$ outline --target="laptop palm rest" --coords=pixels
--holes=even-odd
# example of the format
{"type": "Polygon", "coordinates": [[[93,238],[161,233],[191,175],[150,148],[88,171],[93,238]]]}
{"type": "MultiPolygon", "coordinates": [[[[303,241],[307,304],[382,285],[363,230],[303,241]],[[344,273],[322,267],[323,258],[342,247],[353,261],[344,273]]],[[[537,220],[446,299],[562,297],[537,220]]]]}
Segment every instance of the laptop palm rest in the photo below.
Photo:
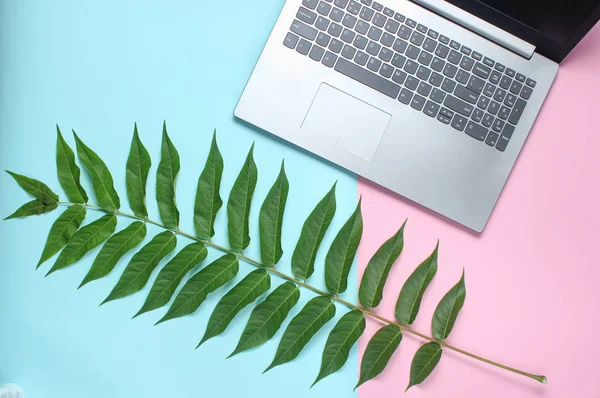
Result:
{"type": "Polygon", "coordinates": [[[391,115],[373,106],[335,88],[327,84],[322,83],[305,118],[301,128],[306,133],[325,141],[366,161],[371,161],[384,134],[391,120],[391,115]]]}

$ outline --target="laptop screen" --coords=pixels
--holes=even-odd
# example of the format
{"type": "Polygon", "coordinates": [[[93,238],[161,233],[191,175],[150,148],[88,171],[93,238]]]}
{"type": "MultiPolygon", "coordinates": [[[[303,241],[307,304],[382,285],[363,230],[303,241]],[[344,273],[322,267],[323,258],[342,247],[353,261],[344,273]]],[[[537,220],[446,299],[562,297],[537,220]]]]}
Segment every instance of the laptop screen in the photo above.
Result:
{"type": "Polygon", "coordinates": [[[482,3],[522,23],[544,35],[556,41],[565,44],[589,16],[598,6],[598,0],[487,0],[478,0],[482,3]]]}

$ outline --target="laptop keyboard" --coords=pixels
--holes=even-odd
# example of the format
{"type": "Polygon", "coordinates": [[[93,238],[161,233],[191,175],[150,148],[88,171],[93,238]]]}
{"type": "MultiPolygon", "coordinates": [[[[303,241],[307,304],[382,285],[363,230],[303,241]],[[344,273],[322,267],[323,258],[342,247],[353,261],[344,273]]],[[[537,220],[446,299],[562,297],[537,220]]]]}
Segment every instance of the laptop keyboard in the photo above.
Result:
{"type": "Polygon", "coordinates": [[[459,131],[463,131],[471,137],[501,151],[505,151],[536,84],[533,80],[401,14],[370,0],[303,0],[283,44],[287,47],[361,83],[459,131]]]}

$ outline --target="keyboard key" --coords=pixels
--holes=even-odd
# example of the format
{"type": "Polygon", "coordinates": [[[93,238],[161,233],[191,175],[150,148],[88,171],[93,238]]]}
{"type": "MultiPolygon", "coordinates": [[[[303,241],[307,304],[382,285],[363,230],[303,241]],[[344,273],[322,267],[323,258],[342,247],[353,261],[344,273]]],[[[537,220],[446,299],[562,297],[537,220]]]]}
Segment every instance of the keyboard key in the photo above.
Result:
{"type": "Polygon", "coordinates": [[[405,23],[412,28],[415,28],[417,25],[417,23],[413,20],[409,18],[407,19],[406,19],[405,23]]]}
{"type": "Polygon", "coordinates": [[[342,33],[340,37],[342,40],[343,41],[347,43],[351,43],[353,42],[356,35],[356,33],[346,28],[345,28],[342,33]]]}
{"type": "Polygon", "coordinates": [[[383,11],[386,16],[390,17],[390,18],[394,16],[394,11],[389,8],[385,7],[383,11]]]}
{"type": "Polygon", "coordinates": [[[356,50],[355,48],[348,45],[344,45],[344,47],[342,51],[342,56],[348,59],[353,59],[356,52],[356,50]]]}
{"type": "Polygon", "coordinates": [[[504,102],[504,104],[508,107],[513,107],[516,101],[516,96],[512,94],[508,94],[505,99],[504,102]]]}
{"type": "Polygon", "coordinates": [[[479,109],[474,109],[471,119],[475,121],[476,122],[481,122],[482,119],[485,113],[483,110],[479,109]]]}
{"type": "Polygon", "coordinates": [[[471,55],[475,60],[480,61],[481,61],[483,57],[482,54],[479,53],[475,51],[473,51],[471,55]]]}
{"type": "Polygon", "coordinates": [[[392,98],[396,98],[400,91],[400,86],[367,70],[344,59],[340,58],[335,66],[335,70],[386,95],[392,98]]]}
{"type": "Polygon", "coordinates": [[[394,18],[396,20],[400,22],[404,22],[406,18],[405,17],[405,16],[399,13],[395,13],[394,18]]]}
{"type": "Polygon", "coordinates": [[[531,95],[533,90],[528,86],[524,86],[520,94],[521,97],[525,99],[529,99],[531,95]]]}
{"type": "Polygon", "coordinates": [[[290,30],[298,35],[307,39],[311,41],[315,39],[317,34],[317,29],[313,28],[298,20],[294,20],[291,26],[290,30]]]}
{"type": "Polygon", "coordinates": [[[467,125],[465,131],[468,135],[480,141],[484,141],[487,135],[488,131],[485,127],[482,126],[471,121],[467,125]]]}
{"type": "Polygon", "coordinates": [[[511,77],[515,77],[516,72],[512,69],[511,68],[507,68],[505,71],[506,75],[507,75],[511,77]]]}
{"type": "Polygon", "coordinates": [[[311,25],[316,21],[317,15],[316,13],[309,10],[301,6],[297,13],[296,17],[300,20],[307,23],[307,24],[311,25]]]}
{"type": "Polygon", "coordinates": [[[441,107],[437,104],[431,101],[427,101],[424,107],[423,112],[427,115],[433,118],[435,118],[437,115],[440,108],[441,107]]]}
{"type": "Polygon", "coordinates": [[[348,12],[354,15],[358,15],[361,9],[361,6],[359,2],[357,1],[350,1],[349,6],[348,4],[347,10],[348,12]]]}
{"type": "Polygon", "coordinates": [[[445,100],[444,105],[448,108],[465,116],[469,117],[471,114],[474,108],[473,106],[451,95],[447,95],[445,100]]]}
{"type": "Polygon", "coordinates": [[[435,31],[431,29],[429,29],[429,32],[428,30],[427,35],[434,39],[437,39],[439,35],[438,32],[435,31]]]}
{"type": "Polygon", "coordinates": [[[461,46],[459,43],[453,40],[451,41],[450,42],[450,47],[456,50],[460,50],[461,46]]]}
{"type": "Polygon", "coordinates": [[[440,111],[440,114],[443,115],[448,118],[452,119],[454,116],[454,112],[453,112],[446,108],[442,107],[440,111]]]}
{"type": "Polygon", "coordinates": [[[376,13],[372,21],[373,24],[378,27],[384,27],[385,24],[387,19],[388,18],[383,15],[384,14],[376,13]]]}
{"type": "Polygon", "coordinates": [[[316,39],[316,43],[321,46],[323,47],[327,47],[328,46],[331,39],[332,38],[328,35],[322,32],[319,32],[316,39]]]}
{"type": "Polygon", "coordinates": [[[484,94],[489,97],[491,97],[493,96],[496,89],[496,87],[489,83],[486,83],[486,85],[484,89],[484,94]]]}
{"type": "Polygon", "coordinates": [[[451,122],[451,118],[449,118],[441,114],[441,111],[440,114],[438,114],[437,120],[445,124],[449,124],[451,122]]]}
{"type": "Polygon", "coordinates": [[[456,80],[460,83],[466,85],[470,77],[470,74],[467,72],[461,69],[462,70],[459,70],[456,76],[456,80]]]}
{"type": "Polygon", "coordinates": [[[418,68],[419,70],[419,64],[418,64],[414,61],[409,59],[404,65],[404,70],[412,75],[414,75],[417,71],[418,68]]]}
{"type": "Polygon", "coordinates": [[[396,34],[400,26],[400,23],[392,19],[388,19],[388,20],[385,26],[385,30],[393,34],[396,34]]]}
{"type": "Polygon", "coordinates": [[[367,67],[369,69],[374,72],[378,72],[383,62],[378,59],[373,57],[371,57],[368,62],[367,67]]]}
{"type": "Polygon", "coordinates": [[[360,18],[366,21],[371,21],[375,13],[376,12],[372,9],[368,7],[363,7],[360,14],[360,18]]]}
{"type": "Polygon", "coordinates": [[[444,67],[443,73],[444,75],[450,78],[454,78],[458,70],[459,69],[455,66],[450,64],[446,64],[445,69],[444,67]]]}
{"type": "Polygon", "coordinates": [[[344,26],[350,29],[353,29],[355,26],[358,20],[357,17],[354,16],[350,14],[346,14],[343,19],[342,24],[344,26]]]}
{"type": "Polygon", "coordinates": [[[315,24],[315,27],[320,30],[325,31],[328,29],[330,22],[329,20],[323,17],[319,16],[315,24]]]}
{"type": "Polygon", "coordinates": [[[484,110],[486,109],[490,102],[490,100],[489,98],[484,96],[480,96],[479,100],[477,104],[478,107],[484,110]]]}
{"type": "Polygon", "coordinates": [[[464,117],[461,116],[457,114],[456,113],[454,117],[452,120],[451,126],[456,129],[460,131],[463,131],[466,125],[468,120],[464,117]]]}
{"type": "Polygon", "coordinates": [[[406,51],[406,55],[407,57],[412,59],[415,60],[418,58],[420,52],[419,48],[415,47],[414,45],[410,45],[406,51]]]}
{"type": "Polygon", "coordinates": [[[358,51],[354,59],[354,61],[358,64],[362,66],[366,65],[369,59],[369,56],[365,53],[361,51],[358,51]]]}
{"type": "Polygon", "coordinates": [[[482,124],[486,127],[491,127],[492,123],[493,125],[494,118],[493,116],[488,113],[483,117],[482,124]]]}
{"type": "Polygon", "coordinates": [[[407,74],[404,72],[398,69],[396,69],[393,74],[392,76],[392,80],[397,83],[400,84],[404,84],[405,81],[407,77],[407,74]]]}
{"type": "Polygon", "coordinates": [[[391,66],[388,64],[383,64],[379,72],[380,74],[381,75],[387,78],[388,78],[392,77],[395,68],[391,66]]]}
{"type": "Polygon", "coordinates": [[[381,45],[371,40],[367,46],[366,51],[370,54],[374,56],[376,56],[378,55],[380,50],[381,50],[381,45]]]}
{"type": "Polygon", "coordinates": [[[335,0],[334,3],[337,7],[339,7],[343,9],[346,8],[347,5],[349,0],[335,0]]]}
{"type": "Polygon", "coordinates": [[[443,83],[442,84],[442,89],[445,91],[450,93],[453,92],[456,85],[457,84],[453,81],[447,78],[445,78],[443,83]]]}
{"type": "Polygon", "coordinates": [[[315,61],[320,62],[325,52],[326,51],[322,48],[318,46],[313,46],[309,54],[309,58],[313,59],[315,61]]]}
{"type": "Polygon", "coordinates": [[[330,68],[334,66],[336,61],[338,57],[336,55],[329,51],[327,51],[323,57],[322,62],[325,66],[330,67],[330,68]]]}
{"type": "Polygon", "coordinates": [[[502,130],[505,124],[505,122],[497,118],[494,122],[492,126],[492,129],[497,132],[500,133],[502,130]]]}
{"type": "Polygon", "coordinates": [[[374,26],[372,26],[369,31],[368,36],[371,39],[377,41],[381,38],[383,31],[380,29],[374,26]]]}
{"type": "MultiPolygon", "coordinates": [[[[369,6],[371,6],[372,0],[360,0],[362,4],[369,6]]],[[[330,0],[325,0],[328,1],[332,1],[330,0]]]]}
{"type": "Polygon", "coordinates": [[[417,26],[417,30],[422,33],[427,33],[428,29],[427,27],[421,24],[418,24],[417,26]]]}
{"type": "Polygon", "coordinates": [[[508,120],[511,124],[516,125],[520,119],[527,103],[523,100],[519,98],[516,102],[514,107],[510,115],[508,120]]]}
{"type": "Polygon", "coordinates": [[[532,79],[528,78],[530,79],[527,79],[526,84],[531,87],[532,87],[532,88],[536,86],[536,81],[532,79]]]}
{"type": "Polygon", "coordinates": [[[509,141],[513,134],[515,129],[514,127],[508,124],[506,124],[500,135],[496,148],[497,149],[502,152],[505,151],[509,141]]]}
{"type": "Polygon", "coordinates": [[[412,29],[405,25],[402,25],[398,31],[398,36],[403,39],[407,41],[410,37],[413,31],[412,29]]]}
{"type": "Polygon", "coordinates": [[[443,59],[446,58],[446,57],[450,51],[450,48],[440,43],[437,47],[435,53],[437,56],[443,59]]]}
{"type": "Polygon", "coordinates": [[[526,77],[522,74],[521,73],[517,73],[516,78],[517,80],[521,82],[525,82],[526,81],[526,77]]]}
{"type": "Polygon", "coordinates": [[[441,58],[436,57],[432,60],[431,67],[432,69],[438,72],[441,72],[443,69],[445,65],[445,62],[440,59],[441,58]]]}
{"type": "Polygon", "coordinates": [[[303,0],[302,4],[306,7],[312,10],[314,10],[317,6],[319,0],[303,0]]]}
{"type": "Polygon", "coordinates": [[[462,56],[459,52],[455,50],[451,50],[451,51],[448,57],[448,62],[453,63],[451,64],[457,65],[460,63],[462,56]]]}
{"type": "Polygon", "coordinates": [[[446,95],[444,92],[436,88],[434,88],[430,96],[430,99],[436,102],[441,104],[443,101],[446,95]]]}
{"type": "Polygon", "coordinates": [[[394,43],[393,49],[397,52],[399,53],[403,53],[406,49],[408,47],[408,43],[398,38],[397,38],[394,43]]]}
{"type": "Polygon", "coordinates": [[[473,59],[466,56],[464,56],[461,61],[460,63],[460,67],[465,70],[469,71],[472,69],[475,62],[473,59]]]}
{"type": "Polygon", "coordinates": [[[487,66],[477,62],[474,67],[473,69],[473,73],[484,79],[488,79],[489,75],[490,75],[491,69],[487,66]]]}
{"type": "Polygon", "coordinates": [[[335,23],[331,23],[329,27],[328,32],[331,36],[335,37],[339,37],[342,32],[343,28],[341,25],[335,23]]]}
{"type": "Polygon", "coordinates": [[[415,94],[412,101],[411,102],[410,106],[415,109],[419,111],[421,111],[423,108],[425,104],[426,100],[425,98],[417,94],[415,94]]]}
{"type": "Polygon", "coordinates": [[[478,94],[463,86],[459,85],[458,84],[454,92],[454,93],[457,97],[462,99],[472,104],[476,104],[479,98],[479,94],[478,94]]]}
{"type": "Polygon", "coordinates": [[[383,10],[383,6],[380,4],[376,2],[375,1],[372,5],[373,8],[378,11],[382,11],[383,10]]]}
{"type": "Polygon", "coordinates": [[[398,100],[402,103],[407,105],[411,102],[413,94],[412,92],[406,89],[402,89],[398,98],[398,100]]]}
{"type": "Polygon", "coordinates": [[[437,41],[429,37],[424,41],[423,45],[423,49],[429,52],[434,52],[438,44],[437,41]]]}
{"type": "Polygon", "coordinates": [[[424,66],[420,66],[418,70],[416,75],[419,79],[424,80],[428,80],[431,73],[431,70],[424,66]]]}
{"type": "Polygon", "coordinates": [[[508,117],[510,113],[510,109],[508,107],[504,106],[502,106],[499,111],[498,113],[498,117],[503,120],[506,120],[508,117]]]}
{"type": "Polygon", "coordinates": [[[494,84],[498,84],[500,81],[502,77],[502,76],[498,71],[494,70],[491,74],[489,80],[490,82],[494,84]]]}
{"type": "Polygon", "coordinates": [[[496,63],[495,65],[495,69],[499,71],[500,72],[504,72],[505,68],[505,66],[504,65],[500,63],[496,63]]]}
{"type": "Polygon", "coordinates": [[[364,50],[368,44],[369,40],[363,36],[357,35],[355,39],[353,44],[359,49],[362,50],[364,50]]]}
{"type": "Polygon", "coordinates": [[[429,77],[429,83],[430,83],[436,87],[439,87],[442,83],[444,78],[443,77],[441,74],[434,72],[431,75],[430,79],[429,77]]]}
{"type": "Polygon", "coordinates": [[[500,105],[498,102],[492,101],[489,106],[488,108],[488,112],[493,115],[495,115],[498,113],[500,106],[500,105]]]}
{"type": "Polygon", "coordinates": [[[467,85],[467,87],[478,94],[480,94],[482,91],[485,85],[485,81],[481,79],[476,76],[471,76],[467,85]]]}
{"type": "Polygon", "coordinates": [[[488,134],[486,141],[485,140],[486,144],[492,147],[494,147],[496,144],[499,134],[492,131],[488,134]]]}
{"type": "Polygon", "coordinates": [[[430,93],[432,89],[432,86],[424,82],[421,82],[418,87],[417,92],[421,95],[425,96],[425,97],[429,96],[430,93]]]}
{"type": "Polygon", "coordinates": [[[521,89],[523,86],[523,84],[518,81],[514,80],[510,88],[510,92],[517,95],[520,93],[521,89]]]}
{"type": "Polygon", "coordinates": [[[438,40],[443,43],[445,44],[449,44],[450,40],[449,38],[443,35],[440,35],[438,40]]]}
{"type": "Polygon", "coordinates": [[[423,64],[424,65],[429,66],[433,58],[433,55],[427,52],[423,51],[422,50],[418,58],[419,63],[423,64]]]}
{"type": "Polygon", "coordinates": [[[330,18],[334,21],[339,23],[340,22],[341,22],[344,16],[344,12],[338,8],[336,8],[334,7],[330,14],[330,18]]]}
{"type": "Polygon", "coordinates": [[[342,42],[336,39],[332,39],[329,46],[329,50],[330,50],[335,53],[338,54],[340,53],[344,45],[342,42]]]}
{"type": "Polygon", "coordinates": [[[385,62],[390,62],[394,54],[394,52],[390,49],[386,48],[382,48],[379,54],[379,58],[385,62]]]}
{"type": "Polygon", "coordinates": [[[398,68],[402,68],[404,65],[406,61],[406,57],[396,53],[392,59],[392,65],[393,65],[398,68]]]}
{"type": "Polygon", "coordinates": [[[487,57],[484,57],[483,62],[486,65],[491,67],[494,66],[495,62],[495,61],[487,57]]]}
{"type": "Polygon", "coordinates": [[[472,51],[471,49],[463,45],[464,46],[461,46],[460,52],[466,55],[470,55],[472,51]]]}
{"type": "Polygon", "coordinates": [[[311,43],[308,41],[304,39],[300,39],[300,42],[299,42],[297,47],[296,48],[297,52],[303,55],[307,55],[309,52],[311,47],[311,43]]]}
{"type": "Polygon", "coordinates": [[[284,40],[284,45],[289,48],[292,49],[294,49],[299,40],[299,37],[291,33],[287,33],[287,34],[284,40]]]}
{"type": "Polygon", "coordinates": [[[501,78],[499,85],[504,89],[508,89],[510,86],[512,82],[512,80],[509,76],[505,75],[501,78]]]}
{"type": "Polygon", "coordinates": [[[507,92],[501,89],[497,89],[493,97],[494,99],[495,100],[501,103],[502,102],[503,102],[507,92]]]}
{"type": "Polygon", "coordinates": [[[416,31],[414,31],[410,38],[410,42],[416,46],[418,47],[422,45],[425,39],[425,37],[423,34],[416,31]]]}
{"type": "Polygon", "coordinates": [[[390,47],[393,45],[395,38],[394,36],[387,32],[384,32],[382,37],[380,41],[382,44],[388,47],[390,47]]]}
{"type": "Polygon", "coordinates": [[[408,76],[405,82],[405,87],[411,90],[416,90],[420,82],[416,77],[412,76],[408,76]]]}

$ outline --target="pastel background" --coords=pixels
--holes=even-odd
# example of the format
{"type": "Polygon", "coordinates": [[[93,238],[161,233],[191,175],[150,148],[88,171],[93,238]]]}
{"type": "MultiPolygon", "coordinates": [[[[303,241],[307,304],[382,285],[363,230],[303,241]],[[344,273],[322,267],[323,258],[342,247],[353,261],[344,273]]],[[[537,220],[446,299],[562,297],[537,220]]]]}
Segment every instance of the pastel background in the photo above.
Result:
{"type": "MultiPolygon", "coordinates": [[[[426,295],[415,328],[429,333],[431,316],[438,301],[466,269],[467,302],[448,341],[453,345],[527,371],[546,375],[550,383],[544,386],[447,351],[429,381],[408,391],[407,397],[600,397],[600,349],[594,339],[600,323],[600,275],[596,253],[600,216],[596,208],[600,204],[597,111],[600,82],[600,29],[596,28],[564,62],[548,99],[484,233],[480,236],[408,201],[356,177],[233,119],[232,111],[284,2],[207,1],[107,1],[100,3],[63,0],[53,2],[0,0],[0,167],[36,177],[58,188],[54,164],[55,122],[60,124],[66,136],[72,127],[108,162],[125,205],[124,168],[134,120],[139,124],[141,136],[153,157],[153,173],[158,163],[160,126],[166,118],[171,136],[182,157],[182,170],[178,180],[178,203],[182,211],[182,230],[192,231],[191,217],[196,180],[203,166],[213,128],[217,127],[226,165],[222,192],[225,198],[251,143],[255,141],[260,180],[255,196],[250,255],[257,256],[257,210],[276,175],[281,157],[285,159],[291,186],[281,269],[289,271],[289,260],[304,218],[333,182],[338,179],[338,210],[330,231],[338,230],[362,194],[365,235],[346,298],[355,298],[359,275],[375,250],[408,217],[405,251],[393,269],[379,313],[392,318],[397,292],[417,264],[441,241],[439,271],[426,295]]],[[[356,346],[343,371],[308,389],[318,370],[322,348],[333,322],[313,340],[296,361],[260,375],[271,359],[283,330],[262,348],[225,361],[237,341],[251,308],[247,308],[223,335],[193,351],[218,297],[212,296],[195,315],[152,327],[165,309],[131,320],[149,290],[101,308],[97,307],[116,282],[131,253],[108,278],[76,290],[98,250],[73,267],[44,279],[49,264],[33,272],[54,215],[0,223],[0,247],[3,259],[0,271],[0,382],[19,382],[29,398],[114,397],[281,397],[352,397],[359,359],[356,346]]],[[[359,398],[403,396],[412,356],[421,343],[407,334],[384,374],[359,389],[359,398]]],[[[0,215],[5,216],[27,200],[7,174],[0,177],[0,215]]],[[[370,321],[360,344],[361,352],[379,324],[370,321]]],[[[224,212],[220,213],[217,241],[226,242],[224,212]]],[[[148,200],[151,214],[157,215],[151,178],[148,200]]],[[[294,314],[311,295],[304,291],[294,314]]],[[[322,273],[316,272],[313,283],[322,286],[322,273]]],[[[332,231],[325,236],[324,248],[334,239],[332,231]]],[[[237,281],[252,268],[242,265],[237,281]]]]}

